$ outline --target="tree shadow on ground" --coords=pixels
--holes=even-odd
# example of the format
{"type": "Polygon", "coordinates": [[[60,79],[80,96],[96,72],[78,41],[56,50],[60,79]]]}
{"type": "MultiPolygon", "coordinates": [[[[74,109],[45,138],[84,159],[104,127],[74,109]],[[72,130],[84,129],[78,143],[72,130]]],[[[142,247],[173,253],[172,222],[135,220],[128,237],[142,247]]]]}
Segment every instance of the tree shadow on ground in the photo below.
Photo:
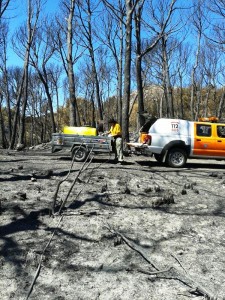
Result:
{"type": "Polygon", "coordinates": [[[19,232],[24,231],[30,231],[35,230],[42,224],[38,218],[41,215],[49,215],[49,208],[32,211],[28,214],[18,206],[16,208],[18,213],[24,217],[14,220],[10,223],[9,224],[0,226],[0,238],[19,232]]]}
{"type": "Polygon", "coordinates": [[[216,206],[216,208],[211,210],[205,211],[207,210],[201,211],[201,209],[200,208],[197,212],[196,209],[193,211],[186,209],[182,208],[178,208],[174,209],[171,207],[160,207],[156,208],[157,210],[162,212],[166,214],[168,214],[180,216],[189,216],[208,217],[219,217],[224,218],[225,216],[225,205],[224,200],[218,199],[215,204],[216,206]]]}
{"type": "Polygon", "coordinates": [[[201,163],[194,160],[194,159],[189,162],[187,162],[185,166],[181,168],[173,168],[169,167],[165,164],[160,163],[156,161],[148,160],[150,161],[142,160],[136,160],[136,163],[142,166],[157,167],[159,166],[170,170],[173,171],[180,170],[184,170],[188,169],[192,170],[199,169],[220,169],[225,170],[225,161],[221,161],[221,164],[217,164],[212,162],[208,163],[210,162],[207,160],[206,161],[201,163]]]}
{"type": "Polygon", "coordinates": [[[216,208],[211,210],[205,211],[196,211],[196,209],[192,211],[187,209],[176,207],[173,206],[175,205],[164,205],[157,207],[153,207],[152,204],[146,205],[130,205],[119,203],[114,203],[110,197],[110,200],[107,194],[105,196],[101,194],[94,194],[93,196],[83,201],[76,200],[69,205],[68,208],[73,209],[78,209],[90,202],[95,202],[99,204],[103,207],[109,207],[129,209],[134,210],[138,209],[139,210],[153,210],[151,211],[157,210],[162,212],[162,213],[178,215],[189,216],[197,216],[204,217],[209,216],[214,217],[212,216],[219,217],[225,217],[225,204],[223,200],[224,199],[218,199],[215,204],[216,208]]]}
{"type": "MultiPolygon", "coordinates": [[[[49,179],[52,177],[50,176],[61,177],[65,177],[68,173],[70,171],[66,170],[68,171],[63,171],[55,173],[53,172],[48,173],[50,174],[45,173],[41,174],[28,174],[30,175],[22,174],[16,174],[12,172],[6,172],[8,173],[4,175],[9,175],[12,177],[8,178],[0,178],[0,182],[8,182],[23,181],[30,181],[32,177],[38,180],[49,179]]],[[[71,170],[70,172],[71,174],[79,171],[79,169],[75,170],[71,170]]]]}
{"type": "Polygon", "coordinates": [[[26,159],[19,159],[11,160],[7,160],[3,159],[5,160],[0,160],[0,164],[1,162],[8,163],[14,163],[21,162],[25,162],[28,160],[26,159]]]}

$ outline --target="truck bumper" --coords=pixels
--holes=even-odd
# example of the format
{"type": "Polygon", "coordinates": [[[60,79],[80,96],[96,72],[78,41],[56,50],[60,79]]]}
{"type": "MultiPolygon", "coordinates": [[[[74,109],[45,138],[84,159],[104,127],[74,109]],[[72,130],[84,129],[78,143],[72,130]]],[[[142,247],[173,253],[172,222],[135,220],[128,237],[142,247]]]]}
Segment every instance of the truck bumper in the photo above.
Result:
{"type": "Polygon", "coordinates": [[[149,149],[148,145],[147,144],[132,142],[134,143],[130,142],[128,143],[126,143],[129,147],[134,148],[135,152],[141,154],[151,156],[152,154],[152,153],[149,149]]]}

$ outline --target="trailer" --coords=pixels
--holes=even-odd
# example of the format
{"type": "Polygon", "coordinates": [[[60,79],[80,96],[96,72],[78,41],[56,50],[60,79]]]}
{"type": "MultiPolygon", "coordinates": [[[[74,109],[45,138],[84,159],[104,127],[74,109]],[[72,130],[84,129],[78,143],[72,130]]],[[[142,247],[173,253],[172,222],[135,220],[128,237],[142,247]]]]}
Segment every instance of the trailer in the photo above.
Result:
{"type": "Polygon", "coordinates": [[[91,152],[95,154],[106,153],[104,154],[109,154],[112,152],[111,137],[106,136],[90,135],[71,134],[59,133],[52,133],[52,153],[65,149],[69,150],[71,152],[71,156],[75,161],[80,162],[85,161],[89,153],[91,152]]]}

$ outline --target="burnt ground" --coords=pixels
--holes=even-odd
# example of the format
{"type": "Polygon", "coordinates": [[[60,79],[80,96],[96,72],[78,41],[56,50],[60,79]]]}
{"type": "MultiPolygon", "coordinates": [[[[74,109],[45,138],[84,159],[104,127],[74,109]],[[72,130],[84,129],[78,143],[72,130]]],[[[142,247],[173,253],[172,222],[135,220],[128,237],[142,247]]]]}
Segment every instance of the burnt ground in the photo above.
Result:
{"type": "Polygon", "coordinates": [[[106,156],[96,156],[89,164],[75,163],[68,174],[72,162],[67,153],[51,154],[49,147],[43,147],[22,152],[6,151],[0,150],[0,288],[1,300],[16,299],[69,299],[102,299],[134,299],[169,300],[206,299],[210,297],[216,299],[225,299],[225,228],[224,224],[225,212],[225,170],[224,161],[189,160],[185,168],[179,169],[172,169],[159,164],[152,158],[133,155],[126,158],[126,165],[116,165],[106,156]],[[59,207],[66,199],[65,207],[59,215],[59,207]],[[52,207],[54,197],[57,201],[52,216],[52,207]],[[61,182],[56,198],[55,196],[59,182],[61,182]],[[78,173],[83,166],[83,172],[78,173]]]}

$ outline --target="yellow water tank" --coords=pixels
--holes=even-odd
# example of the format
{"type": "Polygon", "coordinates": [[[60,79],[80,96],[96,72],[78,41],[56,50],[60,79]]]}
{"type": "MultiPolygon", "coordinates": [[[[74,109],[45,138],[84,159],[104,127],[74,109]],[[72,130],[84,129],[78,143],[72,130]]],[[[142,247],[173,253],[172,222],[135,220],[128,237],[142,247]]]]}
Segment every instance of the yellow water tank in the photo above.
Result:
{"type": "Polygon", "coordinates": [[[85,126],[81,127],[65,126],[63,129],[63,133],[66,134],[70,134],[85,135],[96,136],[97,134],[97,129],[92,127],[85,126]]]}

